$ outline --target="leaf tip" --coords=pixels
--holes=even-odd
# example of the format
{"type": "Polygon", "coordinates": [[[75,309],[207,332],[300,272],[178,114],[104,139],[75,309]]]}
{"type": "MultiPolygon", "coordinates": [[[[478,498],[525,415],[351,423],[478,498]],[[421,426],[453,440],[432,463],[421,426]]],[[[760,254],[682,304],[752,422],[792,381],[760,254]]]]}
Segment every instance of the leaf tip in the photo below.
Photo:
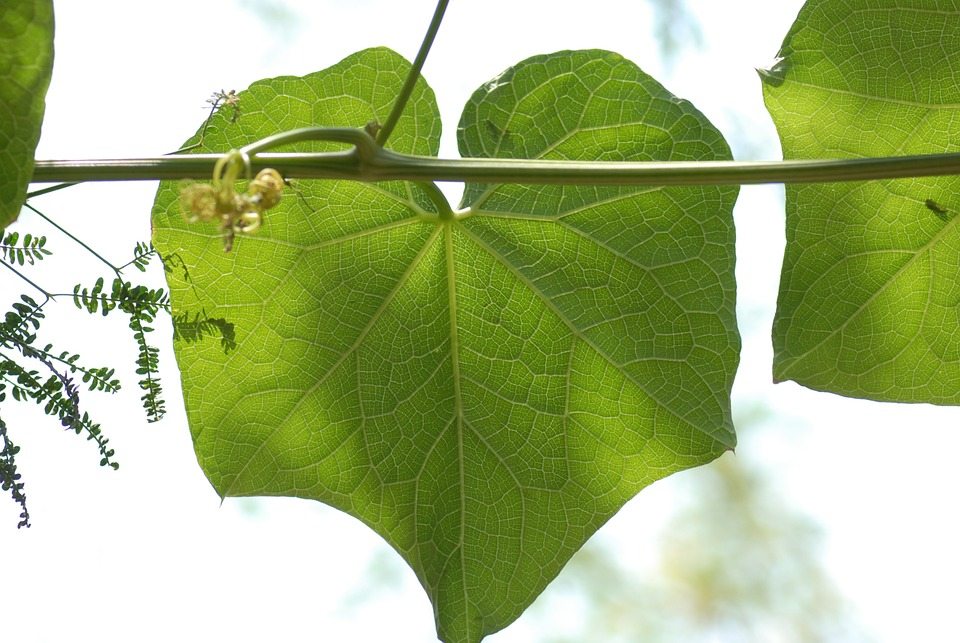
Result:
{"type": "Polygon", "coordinates": [[[778,57],[769,68],[757,68],[756,70],[760,78],[763,83],[772,87],[779,87],[785,81],[787,72],[789,71],[790,65],[786,58],[778,57]]]}

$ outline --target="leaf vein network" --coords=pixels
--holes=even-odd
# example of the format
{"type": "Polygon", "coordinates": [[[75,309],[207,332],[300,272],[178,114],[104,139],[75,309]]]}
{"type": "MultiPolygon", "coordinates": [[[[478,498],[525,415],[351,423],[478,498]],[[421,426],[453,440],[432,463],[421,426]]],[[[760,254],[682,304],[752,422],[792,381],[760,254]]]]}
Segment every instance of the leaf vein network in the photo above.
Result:
{"type": "Polygon", "coordinates": [[[231,483],[223,493],[228,496],[230,491],[265,447],[283,428],[301,406],[326,380],[351,355],[358,349],[367,335],[389,306],[415,270],[440,233],[442,227],[438,226],[428,238],[424,245],[397,281],[393,288],[387,295],[348,349],[337,359],[335,363],[308,388],[304,390],[300,398],[277,424],[250,456],[234,477],[231,483]]]}
{"type": "MultiPolygon", "coordinates": [[[[608,363],[618,371],[670,414],[713,440],[719,440],[704,428],[697,425],[676,412],[672,407],[651,391],[641,382],[637,381],[635,377],[623,369],[624,364],[618,364],[577,327],[536,285],[514,266],[502,258],[497,251],[492,248],[483,240],[465,226],[461,226],[462,230],[482,249],[512,273],[534,293],[567,327],[573,335],[589,346],[608,363]]],[[[654,360],[637,360],[640,361],[665,361],[658,359],[654,360]]],[[[702,380],[703,376],[697,373],[698,377],[702,380]]]]}

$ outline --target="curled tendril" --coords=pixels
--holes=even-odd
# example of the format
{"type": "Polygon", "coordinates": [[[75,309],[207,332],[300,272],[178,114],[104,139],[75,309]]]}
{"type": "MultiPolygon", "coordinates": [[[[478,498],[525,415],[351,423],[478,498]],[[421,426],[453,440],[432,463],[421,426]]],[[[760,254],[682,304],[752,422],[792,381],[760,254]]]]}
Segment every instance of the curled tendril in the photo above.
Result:
{"type": "Polygon", "coordinates": [[[217,161],[214,169],[212,183],[201,183],[189,184],[181,190],[181,202],[185,219],[190,223],[201,222],[218,222],[224,235],[224,251],[231,251],[236,234],[250,234],[261,227],[265,211],[277,205],[281,199],[284,183],[282,176],[274,169],[263,169],[251,180],[251,166],[249,156],[243,151],[233,150],[217,161]],[[250,181],[246,193],[237,193],[234,187],[241,174],[250,181]]]}

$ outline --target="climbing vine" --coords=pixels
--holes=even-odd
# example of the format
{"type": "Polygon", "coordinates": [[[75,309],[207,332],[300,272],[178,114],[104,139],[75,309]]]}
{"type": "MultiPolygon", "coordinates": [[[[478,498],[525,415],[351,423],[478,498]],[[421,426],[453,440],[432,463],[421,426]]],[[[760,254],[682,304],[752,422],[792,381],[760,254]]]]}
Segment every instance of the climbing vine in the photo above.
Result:
{"type": "MultiPolygon", "coordinates": [[[[960,40],[960,20],[933,0],[882,3],[809,0],[784,42],[779,63],[761,73],[766,104],[781,134],[784,162],[735,162],[722,133],[702,114],[617,53],[597,49],[537,55],[519,62],[476,89],[464,108],[456,133],[462,160],[439,159],[440,109],[421,71],[448,4],[441,0],[413,63],[387,48],[368,48],[308,76],[263,79],[243,91],[215,91],[207,118],[173,155],[130,160],[34,161],[52,59],[52,4],[36,0],[0,10],[2,69],[20,69],[24,60],[46,60],[0,90],[0,100],[27,119],[2,133],[21,143],[0,159],[3,228],[24,208],[47,221],[107,267],[107,276],[60,294],[31,279],[30,269],[52,255],[44,237],[13,230],[0,238],[3,263],[32,292],[13,303],[0,328],[0,401],[35,402],[61,425],[96,442],[103,466],[117,467],[107,440],[81,405],[80,391],[113,393],[121,387],[113,372],[37,339],[48,302],[66,297],[91,314],[125,313],[135,343],[144,411],[151,422],[164,415],[157,347],[148,341],[160,311],[170,312],[188,419],[200,466],[220,496],[287,495],[316,499],[358,517],[390,543],[413,568],[435,606],[438,634],[446,641],[476,641],[514,621],[592,534],[643,487],[674,472],[710,462],[736,444],[729,394],[741,351],[735,307],[733,207],[740,184],[787,182],[787,248],[774,330],[774,375],[819,390],[884,401],[960,403],[955,221],[960,163],[956,132],[958,55],[940,45],[960,40]],[[60,186],[26,192],[30,180],[38,182],[161,178],[152,214],[153,244],[139,243],[129,263],[116,266],[29,201],[60,186]],[[151,288],[125,279],[124,269],[143,270],[159,255],[169,288],[151,288]],[[464,199],[452,206],[435,183],[464,181],[464,199]],[[939,34],[929,47],[917,32],[939,34]]],[[[30,520],[12,428],[0,418],[0,485],[21,508],[21,527],[30,520]]]]}

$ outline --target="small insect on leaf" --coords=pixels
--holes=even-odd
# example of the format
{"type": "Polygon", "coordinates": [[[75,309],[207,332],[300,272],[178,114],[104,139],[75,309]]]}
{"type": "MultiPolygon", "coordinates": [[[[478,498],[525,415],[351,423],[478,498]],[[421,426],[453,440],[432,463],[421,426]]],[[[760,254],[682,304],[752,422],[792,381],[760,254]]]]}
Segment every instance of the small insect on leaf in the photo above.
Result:
{"type": "Polygon", "coordinates": [[[925,202],[926,207],[937,215],[941,220],[947,221],[951,218],[949,210],[945,208],[932,199],[927,198],[925,202]]]}

